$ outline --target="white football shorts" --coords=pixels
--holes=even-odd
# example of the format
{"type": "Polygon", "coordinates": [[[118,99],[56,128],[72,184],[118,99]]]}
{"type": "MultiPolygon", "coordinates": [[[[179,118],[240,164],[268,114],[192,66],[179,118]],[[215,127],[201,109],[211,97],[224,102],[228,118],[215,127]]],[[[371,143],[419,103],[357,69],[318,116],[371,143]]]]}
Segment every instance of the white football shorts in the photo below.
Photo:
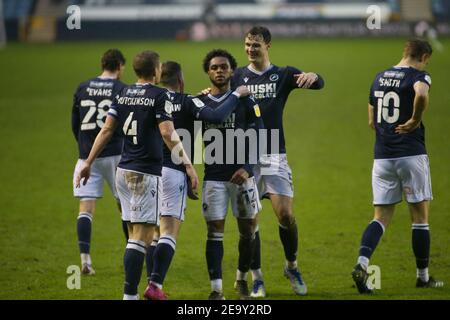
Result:
{"type": "Polygon", "coordinates": [[[120,199],[122,210],[122,220],[133,223],[138,223],[159,224],[159,217],[161,205],[161,200],[162,188],[161,177],[153,175],[117,168],[116,183],[117,191],[120,199]]]}
{"type": "Polygon", "coordinates": [[[393,159],[375,159],[373,164],[372,177],[373,201],[373,205],[385,205],[394,204],[402,201],[402,194],[404,193],[407,203],[416,203],[433,199],[432,194],[431,180],[429,164],[429,160],[427,154],[393,159]]]}
{"type": "Polygon", "coordinates": [[[250,177],[241,186],[227,181],[203,181],[202,202],[203,214],[206,221],[224,220],[227,214],[229,201],[231,201],[231,206],[233,214],[236,218],[247,219],[253,219],[258,212],[262,209],[261,204],[259,200],[258,191],[254,177],[250,177]]]}
{"type": "Polygon", "coordinates": [[[99,198],[103,197],[103,184],[105,179],[114,197],[118,200],[118,197],[115,184],[116,169],[121,157],[120,155],[98,158],[93,163],[91,167],[91,174],[85,186],[81,181],[79,189],[75,187],[76,178],[84,162],[82,159],[78,159],[75,168],[73,178],[73,192],[75,197],[82,198],[99,198]]]}
{"type": "Polygon", "coordinates": [[[163,167],[162,170],[162,197],[161,216],[170,216],[176,218],[181,221],[184,221],[186,207],[187,193],[187,178],[185,173],[178,170],[166,167],[163,167]]]}
{"type": "Polygon", "coordinates": [[[259,192],[260,198],[268,198],[268,194],[282,195],[284,196],[293,197],[294,193],[291,168],[289,167],[286,154],[270,154],[261,156],[260,160],[260,164],[254,166],[254,174],[259,192]]]}

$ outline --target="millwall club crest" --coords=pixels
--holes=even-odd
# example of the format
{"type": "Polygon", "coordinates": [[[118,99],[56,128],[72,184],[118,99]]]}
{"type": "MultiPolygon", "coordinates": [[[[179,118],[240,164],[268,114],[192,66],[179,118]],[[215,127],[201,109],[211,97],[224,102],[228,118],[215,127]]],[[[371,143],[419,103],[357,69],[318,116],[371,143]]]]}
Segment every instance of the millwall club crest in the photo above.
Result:
{"type": "Polygon", "coordinates": [[[172,102],[166,100],[165,102],[165,106],[164,108],[165,112],[169,114],[169,115],[173,112],[174,108],[173,104],[172,103],[172,102]]]}
{"type": "Polygon", "coordinates": [[[243,79],[245,83],[247,83],[249,79],[250,78],[246,77],[243,79]]]}
{"type": "Polygon", "coordinates": [[[269,78],[271,82],[272,81],[274,82],[277,81],[279,78],[278,74],[271,74],[269,78]]]}

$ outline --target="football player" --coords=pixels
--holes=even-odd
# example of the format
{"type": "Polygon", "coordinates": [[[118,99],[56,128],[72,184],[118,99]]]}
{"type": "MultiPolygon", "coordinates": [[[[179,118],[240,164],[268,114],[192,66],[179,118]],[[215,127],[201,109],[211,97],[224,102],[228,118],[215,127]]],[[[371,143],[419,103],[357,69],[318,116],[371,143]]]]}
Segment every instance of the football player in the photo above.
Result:
{"type": "Polygon", "coordinates": [[[189,159],[174,128],[171,114],[173,105],[166,90],[155,86],[160,80],[161,72],[161,64],[157,53],[150,51],[144,51],[136,56],[133,62],[133,68],[138,78],[137,83],[123,89],[110,108],[106,122],[96,139],[89,155],[77,177],[77,186],[83,179],[83,185],[88,180],[93,162],[113,136],[116,128],[121,126],[125,135],[122,156],[118,166],[116,177],[116,184],[122,207],[122,219],[128,223],[129,237],[124,256],[125,277],[124,294],[124,300],[137,300],[139,297],[137,292],[147,248],[152,240],[154,230],[159,221],[159,214],[161,206],[162,185],[161,176],[163,156],[163,142],[171,150],[176,147],[177,152],[173,153],[179,163],[183,165],[192,185],[192,191],[196,193],[198,178],[194,168],[189,159]]]}
{"type": "MultiPolygon", "coordinates": [[[[292,90],[300,88],[316,90],[324,88],[324,81],[319,74],[311,72],[304,72],[291,66],[281,67],[272,64],[269,57],[269,51],[271,47],[271,33],[267,28],[260,26],[254,26],[246,33],[244,43],[249,65],[236,69],[232,81],[232,86],[246,85],[252,93],[253,97],[260,107],[264,126],[267,130],[267,154],[261,158],[261,165],[257,165],[254,172],[259,191],[260,197],[270,199],[273,208],[279,224],[279,234],[284,250],[286,261],[283,274],[290,280],[294,292],[299,295],[306,295],[307,289],[297,264],[298,234],[297,225],[293,211],[293,191],[292,174],[287,160],[283,124],[283,113],[287,99],[292,90]]],[[[253,262],[251,266],[253,280],[252,297],[265,297],[265,289],[261,269],[260,236],[257,229],[253,262]]]]}
{"type": "MultiPolygon", "coordinates": [[[[103,125],[114,96],[126,86],[119,80],[123,73],[125,64],[125,59],[122,53],[116,49],[110,49],[104,53],[101,60],[102,70],[101,75],[81,83],[75,91],[72,112],[72,130],[79,147],[79,158],[74,171],[74,195],[80,199],[77,226],[78,243],[81,257],[82,273],[88,275],[95,275],[90,254],[92,221],[95,210],[96,199],[103,197],[103,184],[105,179],[117,202],[120,211],[120,203],[114,184],[116,168],[119,161],[122,148],[123,140],[119,131],[114,132],[112,139],[92,165],[91,178],[88,183],[79,188],[75,188],[75,178],[88,155],[96,137],[103,125]]],[[[124,228],[125,236],[128,237],[126,223],[122,222],[124,228]]]]}
{"type": "Polygon", "coordinates": [[[429,161],[425,145],[425,129],[422,121],[424,112],[428,105],[431,77],[425,70],[432,54],[432,49],[428,42],[421,40],[411,40],[406,43],[401,61],[395,66],[378,73],[373,82],[370,92],[368,110],[369,126],[375,130],[376,136],[372,180],[374,218],[366,228],[362,236],[358,259],[352,275],[359,292],[363,294],[370,294],[373,290],[367,286],[369,261],[394,213],[395,205],[401,201],[404,194],[410,211],[412,224],[412,245],[416,260],[417,273],[416,288],[434,288],[443,286],[443,282],[430,277],[428,271],[430,248],[430,234],[428,221],[429,211],[429,203],[432,198],[432,194],[429,161]]]}
{"type": "Polygon", "coordinates": [[[212,84],[210,93],[199,98],[207,106],[214,108],[218,106],[226,99],[233,98],[237,106],[228,119],[218,126],[208,121],[203,121],[203,138],[205,146],[205,166],[202,198],[203,214],[207,224],[208,234],[206,245],[206,257],[212,292],[208,298],[212,300],[223,300],[222,275],[223,241],[225,222],[229,202],[231,202],[232,211],[237,220],[240,235],[239,242],[239,255],[237,273],[237,279],[235,286],[241,299],[249,299],[249,293],[246,279],[253,253],[257,220],[257,213],[261,210],[261,206],[252,167],[252,154],[254,159],[253,164],[257,163],[258,155],[252,153],[251,148],[259,145],[258,134],[263,127],[259,107],[251,97],[240,98],[240,93],[231,90],[230,81],[237,64],[233,56],[224,50],[219,49],[208,52],[203,62],[203,70],[207,73],[212,84]],[[250,142],[244,138],[244,142],[239,143],[237,136],[245,132],[251,135],[252,131],[257,141],[250,142]]]}
{"type": "MultiPolygon", "coordinates": [[[[174,163],[170,150],[164,145],[164,156],[162,172],[162,183],[163,187],[160,226],[148,249],[146,259],[147,273],[149,284],[144,294],[147,299],[154,300],[164,300],[168,298],[162,290],[163,283],[176,249],[176,244],[182,221],[184,221],[186,208],[186,198],[189,190],[184,165],[174,163]]],[[[169,61],[162,64],[161,84],[169,91],[172,104],[172,115],[175,129],[180,133],[186,151],[190,152],[189,158],[193,159],[193,148],[195,136],[194,125],[196,119],[219,124],[226,120],[237,105],[235,95],[230,96],[217,108],[208,107],[197,97],[184,94],[184,79],[180,63],[169,61]]],[[[236,89],[236,93],[241,97],[248,96],[249,92],[245,85],[236,89]]]]}

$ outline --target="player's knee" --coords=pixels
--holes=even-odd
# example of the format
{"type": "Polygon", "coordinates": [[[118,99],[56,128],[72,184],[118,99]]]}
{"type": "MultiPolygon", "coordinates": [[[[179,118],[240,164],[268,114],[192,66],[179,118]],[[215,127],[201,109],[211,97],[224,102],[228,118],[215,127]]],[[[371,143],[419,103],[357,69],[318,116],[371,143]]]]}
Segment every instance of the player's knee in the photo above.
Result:
{"type": "Polygon", "coordinates": [[[210,221],[207,223],[208,235],[214,233],[223,233],[224,231],[224,221],[210,221]]]}
{"type": "Polygon", "coordinates": [[[82,213],[88,213],[91,215],[93,215],[95,211],[95,201],[80,201],[79,212],[82,213]]]}
{"type": "Polygon", "coordinates": [[[159,239],[160,237],[160,229],[157,227],[156,227],[153,234],[153,239],[159,239]]]}
{"type": "Polygon", "coordinates": [[[428,208],[426,203],[422,202],[423,203],[419,203],[409,204],[409,207],[411,215],[412,222],[415,224],[428,224],[428,208]]]}
{"type": "Polygon", "coordinates": [[[250,229],[246,230],[244,231],[246,232],[240,232],[240,239],[246,241],[251,241],[255,239],[255,233],[250,229]]]}
{"type": "Polygon", "coordinates": [[[254,235],[253,229],[250,223],[245,225],[240,225],[239,227],[239,231],[241,239],[251,240],[254,235]]]}
{"type": "Polygon", "coordinates": [[[428,224],[428,217],[427,219],[426,215],[414,215],[412,219],[412,222],[415,224],[428,224]]]}
{"type": "Polygon", "coordinates": [[[283,226],[287,227],[295,223],[295,218],[292,212],[292,211],[287,208],[283,208],[278,211],[278,217],[279,223],[283,226]]]}
{"type": "Polygon", "coordinates": [[[255,233],[257,223],[256,219],[246,219],[238,218],[237,220],[239,232],[241,234],[250,236],[255,233]]]}
{"type": "Polygon", "coordinates": [[[162,236],[167,235],[169,235],[174,238],[177,238],[181,225],[181,220],[178,219],[173,217],[162,217],[160,221],[160,225],[159,232],[162,236]]]}
{"type": "Polygon", "coordinates": [[[375,206],[374,215],[374,220],[376,220],[381,223],[386,227],[389,225],[394,213],[394,210],[395,206],[393,205],[385,205],[381,206],[375,206]]]}
{"type": "Polygon", "coordinates": [[[133,226],[132,232],[130,235],[130,239],[142,241],[148,246],[150,245],[153,240],[154,232],[154,225],[138,225],[138,224],[133,226]]]}
{"type": "Polygon", "coordinates": [[[385,227],[386,227],[390,224],[391,218],[390,216],[384,215],[374,215],[374,220],[380,223],[385,227]]]}

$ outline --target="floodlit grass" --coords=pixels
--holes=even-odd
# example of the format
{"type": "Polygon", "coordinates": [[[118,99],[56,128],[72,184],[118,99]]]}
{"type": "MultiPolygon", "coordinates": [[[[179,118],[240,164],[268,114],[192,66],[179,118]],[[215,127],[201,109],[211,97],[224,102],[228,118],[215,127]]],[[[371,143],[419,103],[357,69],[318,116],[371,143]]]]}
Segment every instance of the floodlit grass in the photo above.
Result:
{"type": "MultiPolygon", "coordinates": [[[[404,40],[360,40],[275,40],[271,52],[272,62],[279,65],[292,65],[306,71],[314,71],[323,75],[327,84],[323,91],[294,91],[288,100],[284,117],[289,162],[293,171],[295,190],[294,208],[299,227],[299,261],[310,295],[301,298],[294,296],[288,282],[283,276],[284,255],[278,234],[278,226],[269,202],[265,199],[261,215],[262,265],[269,299],[450,299],[450,169],[450,123],[448,73],[450,62],[448,51],[435,53],[429,66],[433,81],[430,104],[425,116],[427,146],[430,158],[434,198],[431,208],[431,274],[445,281],[446,288],[434,290],[419,290],[415,288],[415,262],[411,246],[411,232],[409,214],[405,202],[400,205],[371,262],[381,267],[382,289],[373,297],[362,297],[356,294],[350,274],[356,259],[360,237],[366,225],[372,218],[371,195],[371,172],[374,134],[367,126],[367,103],[370,84],[376,72],[399,62],[404,40]]],[[[124,82],[133,83],[132,57],[143,49],[157,50],[163,60],[176,60],[183,65],[188,93],[197,93],[209,83],[201,68],[201,61],[208,50],[221,47],[233,53],[241,65],[246,63],[242,42],[209,42],[205,43],[169,42],[92,42],[39,45],[11,44],[0,52],[0,143],[2,150],[0,160],[0,198],[2,206],[0,228],[0,299],[121,299],[123,284],[123,254],[125,243],[122,235],[119,215],[110,192],[106,189],[104,199],[99,201],[93,224],[92,257],[97,274],[93,277],[82,277],[80,290],[67,290],[66,267],[80,263],[76,235],[77,200],[72,197],[72,175],[77,156],[77,148],[70,129],[70,119],[72,96],[78,83],[98,74],[101,54],[111,46],[122,49],[128,60],[124,82]]],[[[203,220],[200,202],[190,201],[173,262],[166,279],[165,290],[171,299],[206,299],[210,291],[205,258],[206,226],[203,220]]],[[[225,296],[230,300],[237,297],[232,288],[237,264],[237,226],[230,213],[225,232],[225,254],[223,263],[225,296]]],[[[144,272],[139,292],[145,289],[144,272]]],[[[447,39],[443,45],[450,51],[450,43],[447,39]]]]}

